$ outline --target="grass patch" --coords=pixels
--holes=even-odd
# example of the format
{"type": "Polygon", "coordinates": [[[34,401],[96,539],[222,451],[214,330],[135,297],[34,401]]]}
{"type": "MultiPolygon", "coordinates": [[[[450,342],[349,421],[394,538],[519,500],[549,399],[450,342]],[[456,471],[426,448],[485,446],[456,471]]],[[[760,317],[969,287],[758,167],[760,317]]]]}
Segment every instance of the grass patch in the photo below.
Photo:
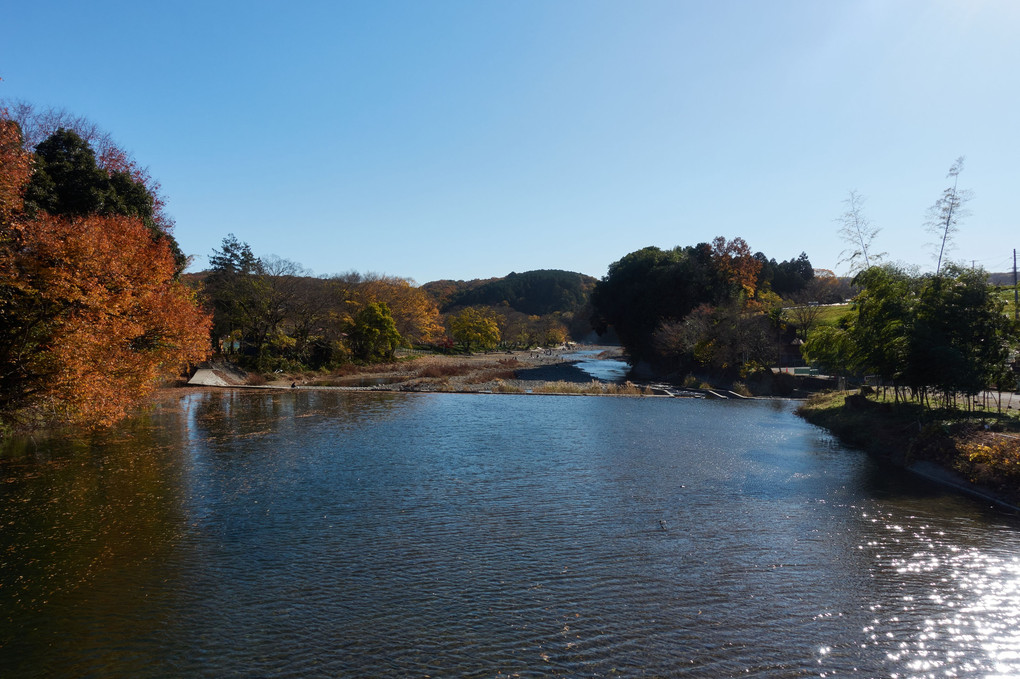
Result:
{"type": "Polygon", "coordinates": [[[913,436],[919,431],[918,418],[923,415],[921,407],[912,408],[908,405],[898,408],[892,405],[867,400],[864,396],[842,392],[822,392],[811,396],[796,412],[810,422],[826,428],[847,444],[863,449],[882,457],[891,458],[904,455],[913,436]]]}
{"type": "Polygon", "coordinates": [[[404,360],[395,362],[366,364],[350,363],[342,364],[335,369],[330,371],[330,376],[335,377],[344,377],[363,374],[373,374],[402,371],[407,370],[407,363],[418,359],[411,358],[404,360]]]}
{"type": "Polygon", "coordinates": [[[552,394],[599,394],[603,393],[601,386],[598,382],[585,383],[571,382],[561,380],[546,382],[539,385],[533,389],[533,393],[552,394]]]}
{"type": "Polygon", "coordinates": [[[630,382],[622,384],[603,383],[596,380],[586,383],[559,381],[553,381],[544,383],[534,388],[532,393],[553,394],[615,395],[652,395],[652,391],[647,388],[642,388],[630,382]]]}

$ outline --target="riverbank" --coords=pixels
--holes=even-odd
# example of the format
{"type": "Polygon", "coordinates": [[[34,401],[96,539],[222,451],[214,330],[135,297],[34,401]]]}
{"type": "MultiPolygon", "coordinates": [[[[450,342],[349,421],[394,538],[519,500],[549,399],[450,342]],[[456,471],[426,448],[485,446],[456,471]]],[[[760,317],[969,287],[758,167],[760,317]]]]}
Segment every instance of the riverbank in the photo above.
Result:
{"type": "Polygon", "coordinates": [[[592,346],[452,355],[436,354],[406,357],[390,363],[360,366],[351,365],[333,373],[278,373],[268,376],[244,373],[223,361],[211,363],[192,378],[191,384],[196,386],[298,389],[330,389],[358,391],[442,392],[473,393],[527,393],[613,395],[654,395],[655,391],[628,383],[619,384],[598,380],[579,367],[578,351],[584,351],[588,358],[620,359],[623,351],[618,347],[592,346]]]}
{"type": "Polygon", "coordinates": [[[903,404],[876,401],[863,395],[840,392],[828,392],[811,397],[796,412],[809,422],[828,429],[842,442],[925,477],[1020,512],[1020,422],[1015,415],[990,412],[974,413],[936,413],[911,403],[903,404]]]}

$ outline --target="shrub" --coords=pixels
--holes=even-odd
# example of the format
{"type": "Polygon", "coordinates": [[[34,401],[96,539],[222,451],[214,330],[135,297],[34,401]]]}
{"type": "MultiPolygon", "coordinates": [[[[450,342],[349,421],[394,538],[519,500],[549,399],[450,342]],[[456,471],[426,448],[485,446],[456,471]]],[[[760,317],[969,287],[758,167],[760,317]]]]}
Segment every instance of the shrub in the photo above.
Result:
{"type": "Polygon", "coordinates": [[[735,381],[731,387],[731,391],[742,396],[748,397],[752,396],[752,392],[750,390],[747,385],[739,381],[735,381]]]}

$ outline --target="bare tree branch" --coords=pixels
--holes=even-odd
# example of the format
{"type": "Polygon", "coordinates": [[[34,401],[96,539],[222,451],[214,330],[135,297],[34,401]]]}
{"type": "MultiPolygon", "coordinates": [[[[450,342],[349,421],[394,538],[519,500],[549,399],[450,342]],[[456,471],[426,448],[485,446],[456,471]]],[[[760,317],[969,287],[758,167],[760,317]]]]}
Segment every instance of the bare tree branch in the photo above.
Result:
{"type": "Polygon", "coordinates": [[[872,226],[863,211],[863,205],[865,198],[855,191],[851,190],[848,197],[842,202],[847,206],[846,210],[836,221],[842,224],[838,234],[852,247],[841,252],[838,264],[849,263],[851,273],[863,269],[869,268],[874,264],[878,264],[886,253],[876,253],[873,249],[873,241],[881,229],[872,226]]]}

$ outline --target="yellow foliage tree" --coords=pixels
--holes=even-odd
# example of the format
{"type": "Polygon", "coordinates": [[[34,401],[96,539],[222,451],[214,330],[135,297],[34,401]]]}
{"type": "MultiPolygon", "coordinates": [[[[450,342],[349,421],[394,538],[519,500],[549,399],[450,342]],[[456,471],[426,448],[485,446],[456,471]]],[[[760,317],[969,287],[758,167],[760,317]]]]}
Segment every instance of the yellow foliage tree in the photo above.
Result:
{"type": "Polygon", "coordinates": [[[419,343],[428,344],[439,340],[443,335],[443,330],[438,309],[432,298],[410,279],[387,276],[367,276],[350,291],[356,307],[355,311],[373,303],[386,305],[389,309],[397,330],[405,340],[413,344],[419,343]]]}
{"type": "Polygon", "coordinates": [[[476,348],[489,349],[496,347],[500,341],[501,337],[498,323],[493,313],[486,309],[466,307],[448,320],[450,333],[454,340],[464,345],[467,350],[471,351],[476,348]]]}

